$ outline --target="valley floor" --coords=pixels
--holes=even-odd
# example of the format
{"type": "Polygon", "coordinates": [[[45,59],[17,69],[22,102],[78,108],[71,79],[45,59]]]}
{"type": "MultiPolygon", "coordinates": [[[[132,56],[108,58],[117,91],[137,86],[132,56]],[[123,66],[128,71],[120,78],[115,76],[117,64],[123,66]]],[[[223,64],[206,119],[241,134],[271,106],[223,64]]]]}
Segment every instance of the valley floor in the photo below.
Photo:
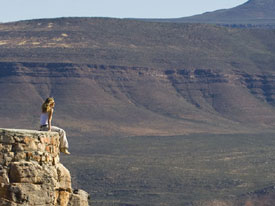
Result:
{"type": "Polygon", "coordinates": [[[153,205],[172,205],[177,206],[194,205],[214,200],[233,201],[243,201],[244,197],[266,188],[273,186],[275,181],[275,141],[273,133],[264,133],[260,134],[197,134],[181,136],[161,136],[117,137],[82,137],[86,145],[72,144],[72,156],[62,157],[62,160],[72,173],[76,187],[80,185],[91,194],[91,202],[92,206],[153,205]]]}

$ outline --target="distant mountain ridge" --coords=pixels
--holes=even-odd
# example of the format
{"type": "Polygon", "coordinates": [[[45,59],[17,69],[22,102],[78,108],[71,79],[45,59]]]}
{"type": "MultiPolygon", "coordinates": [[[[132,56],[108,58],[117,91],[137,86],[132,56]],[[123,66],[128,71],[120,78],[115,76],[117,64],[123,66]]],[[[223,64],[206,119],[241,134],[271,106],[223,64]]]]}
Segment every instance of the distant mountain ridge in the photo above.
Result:
{"type": "Polygon", "coordinates": [[[271,28],[275,27],[275,0],[249,0],[249,1],[239,6],[229,9],[223,9],[212,12],[208,12],[198,15],[187,17],[173,19],[169,19],[161,20],[160,21],[170,22],[187,23],[205,23],[218,24],[243,25],[250,24],[250,26],[262,26],[271,27],[271,28]]]}

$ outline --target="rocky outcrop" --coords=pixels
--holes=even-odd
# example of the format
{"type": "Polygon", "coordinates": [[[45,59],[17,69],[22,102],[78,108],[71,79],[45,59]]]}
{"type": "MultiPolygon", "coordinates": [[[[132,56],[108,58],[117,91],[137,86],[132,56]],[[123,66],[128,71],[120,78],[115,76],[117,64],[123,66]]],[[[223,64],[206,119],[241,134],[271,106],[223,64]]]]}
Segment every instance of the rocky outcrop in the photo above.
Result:
{"type": "Polygon", "coordinates": [[[88,206],[88,195],[85,191],[79,190],[72,190],[70,172],[59,162],[59,137],[58,133],[52,132],[44,132],[29,130],[0,129],[0,206],[34,206],[38,205],[49,206],[88,206]]]}

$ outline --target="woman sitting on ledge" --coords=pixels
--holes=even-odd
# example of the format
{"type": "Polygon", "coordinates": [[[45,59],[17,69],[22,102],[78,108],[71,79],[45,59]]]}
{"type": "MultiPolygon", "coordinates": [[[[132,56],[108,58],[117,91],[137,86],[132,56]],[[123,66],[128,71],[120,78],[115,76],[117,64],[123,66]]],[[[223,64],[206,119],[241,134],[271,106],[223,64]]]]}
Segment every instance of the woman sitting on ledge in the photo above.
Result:
{"type": "Polygon", "coordinates": [[[51,125],[52,118],[54,109],[53,109],[55,105],[54,98],[50,97],[45,100],[45,101],[42,105],[42,113],[40,117],[40,131],[51,131],[58,132],[60,136],[60,151],[66,154],[70,154],[70,152],[68,150],[68,142],[66,136],[66,132],[62,129],[58,127],[54,126],[51,125]]]}

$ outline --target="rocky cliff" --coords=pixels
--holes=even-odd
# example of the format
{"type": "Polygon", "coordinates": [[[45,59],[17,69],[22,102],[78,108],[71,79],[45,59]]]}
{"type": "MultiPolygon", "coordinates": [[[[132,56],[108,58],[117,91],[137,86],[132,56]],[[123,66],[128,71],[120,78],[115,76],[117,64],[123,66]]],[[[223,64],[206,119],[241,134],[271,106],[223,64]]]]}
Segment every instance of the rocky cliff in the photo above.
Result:
{"type": "Polygon", "coordinates": [[[70,172],[59,162],[59,137],[58,133],[52,132],[43,132],[31,130],[0,129],[0,206],[34,206],[38,205],[49,206],[88,206],[88,195],[85,191],[79,190],[72,190],[70,172]]]}

